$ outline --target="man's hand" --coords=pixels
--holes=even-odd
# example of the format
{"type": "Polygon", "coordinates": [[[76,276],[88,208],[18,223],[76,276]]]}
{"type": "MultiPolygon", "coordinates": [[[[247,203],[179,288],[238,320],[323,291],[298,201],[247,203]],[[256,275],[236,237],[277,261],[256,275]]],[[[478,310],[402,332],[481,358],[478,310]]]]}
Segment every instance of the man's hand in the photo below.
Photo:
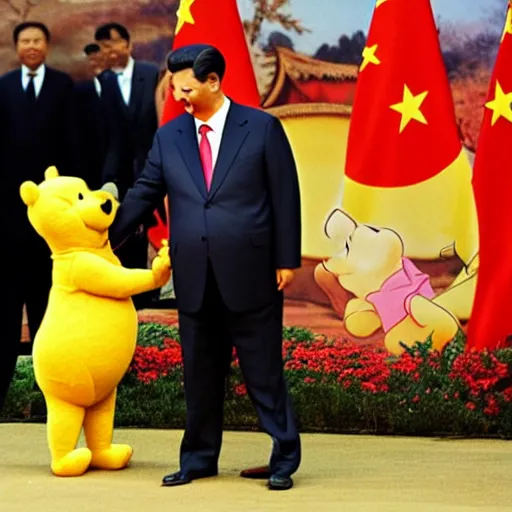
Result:
{"type": "Polygon", "coordinates": [[[277,269],[276,274],[277,280],[278,290],[281,291],[287,286],[290,284],[294,277],[295,272],[291,269],[277,269]]]}

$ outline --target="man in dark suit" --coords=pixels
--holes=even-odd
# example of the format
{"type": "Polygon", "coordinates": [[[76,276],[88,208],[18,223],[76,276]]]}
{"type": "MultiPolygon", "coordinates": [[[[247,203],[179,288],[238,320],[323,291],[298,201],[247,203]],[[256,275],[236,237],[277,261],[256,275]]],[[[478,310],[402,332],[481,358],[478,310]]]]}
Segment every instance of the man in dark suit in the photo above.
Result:
{"type": "Polygon", "coordinates": [[[108,136],[105,119],[105,111],[102,104],[101,95],[101,87],[98,77],[104,70],[105,66],[103,54],[98,44],[90,43],[85,46],[83,50],[88,62],[90,78],[77,83],[75,87],[79,133],[79,140],[81,151],[82,164],[84,171],[84,178],[90,189],[99,189],[103,183],[102,177],[103,167],[105,160],[108,141],[108,136]]]}
{"type": "Polygon", "coordinates": [[[74,163],[76,153],[73,106],[73,83],[70,77],[45,65],[50,37],[47,27],[41,23],[25,22],[14,28],[13,38],[21,67],[0,77],[0,219],[3,245],[11,254],[2,277],[2,292],[5,299],[0,312],[0,323],[2,327],[0,362],[0,409],[3,404],[14,371],[19,349],[23,307],[26,305],[30,335],[33,340],[46,308],[51,281],[51,263],[50,252],[42,238],[38,236],[28,221],[26,208],[20,197],[19,186],[26,180],[32,180],[38,183],[44,180],[44,172],[48,166],[56,165],[61,174],[73,175],[78,169],[74,163]]]}
{"type": "MultiPolygon", "coordinates": [[[[103,182],[113,181],[117,185],[121,199],[139,176],[143,168],[158,125],[155,101],[155,92],[159,77],[159,68],[153,64],[134,60],[131,55],[132,47],[129,31],[119,23],[110,23],[97,28],[94,38],[100,46],[108,62],[109,69],[99,76],[108,124],[108,143],[103,170],[103,182]]],[[[141,220],[138,236],[130,240],[117,254],[124,266],[128,268],[143,268],[147,267],[148,249],[147,229],[153,222],[153,216],[151,211],[147,218],[141,220]]],[[[133,297],[137,309],[144,308],[159,291],[155,291],[133,297]]]]}
{"type": "Polygon", "coordinates": [[[186,113],[163,126],[157,132],[145,167],[134,186],[126,195],[111,231],[113,243],[121,243],[164,195],[168,194],[170,211],[170,246],[184,363],[187,422],[180,454],[180,470],[164,477],[163,484],[167,486],[186,484],[192,480],[217,474],[222,435],[224,388],[230,364],[232,345],[236,348],[248,392],[256,408],[262,428],[272,437],[274,443],[269,467],[243,471],[241,476],[267,478],[270,489],[290,489],[293,484],[291,477],[300,464],[300,442],[283,373],[282,342],[283,290],[293,278],[294,270],[301,265],[301,228],[299,187],[295,163],[289,143],[279,120],[262,111],[240,105],[224,96],[220,85],[225,71],[224,58],[218,50],[208,45],[194,45],[174,50],[168,59],[175,99],[184,103],[186,113]]]}

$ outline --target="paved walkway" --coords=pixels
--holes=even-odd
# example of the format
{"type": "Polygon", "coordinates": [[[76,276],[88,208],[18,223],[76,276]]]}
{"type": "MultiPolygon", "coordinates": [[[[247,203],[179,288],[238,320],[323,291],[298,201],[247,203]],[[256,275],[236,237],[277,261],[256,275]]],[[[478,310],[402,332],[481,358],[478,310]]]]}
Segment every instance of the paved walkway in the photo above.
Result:
{"type": "Polygon", "coordinates": [[[161,488],[161,476],[176,468],[181,431],[116,430],[116,441],[133,443],[135,452],[131,467],[121,472],[91,472],[80,478],[62,479],[52,476],[49,471],[44,425],[24,425],[0,424],[0,512],[7,512],[256,512],[276,511],[307,512],[489,512],[512,511],[512,442],[490,440],[449,440],[414,438],[320,435],[303,435],[303,464],[295,479],[296,487],[288,492],[269,492],[262,482],[244,480],[236,476],[242,467],[262,464],[270,448],[268,437],[257,433],[226,433],[220,465],[221,475],[177,488],[161,488]]]}

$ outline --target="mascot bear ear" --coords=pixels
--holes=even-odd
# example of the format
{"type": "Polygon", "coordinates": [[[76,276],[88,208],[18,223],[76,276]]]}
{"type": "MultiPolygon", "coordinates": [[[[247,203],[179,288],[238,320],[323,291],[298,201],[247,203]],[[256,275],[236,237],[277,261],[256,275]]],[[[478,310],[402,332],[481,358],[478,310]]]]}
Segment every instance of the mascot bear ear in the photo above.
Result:
{"type": "Polygon", "coordinates": [[[38,186],[34,182],[30,181],[25,181],[20,187],[20,195],[22,200],[26,206],[33,206],[39,197],[40,193],[38,186]]]}
{"type": "Polygon", "coordinates": [[[47,168],[45,172],[45,180],[48,180],[53,179],[59,177],[59,174],[57,169],[55,166],[51,166],[47,168]]]}

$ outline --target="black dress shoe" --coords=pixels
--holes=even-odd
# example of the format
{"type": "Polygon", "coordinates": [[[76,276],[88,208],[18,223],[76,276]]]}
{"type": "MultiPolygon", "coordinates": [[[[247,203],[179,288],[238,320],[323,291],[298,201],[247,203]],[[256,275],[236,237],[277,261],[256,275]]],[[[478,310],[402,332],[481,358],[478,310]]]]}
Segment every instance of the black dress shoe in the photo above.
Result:
{"type": "Polygon", "coordinates": [[[187,473],[180,471],[164,476],[162,482],[162,486],[175,486],[187,484],[191,482],[192,480],[209,477],[215,476],[219,473],[217,469],[211,469],[213,470],[197,471],[191,471],[187,473]]]}
{"type": "Polygon", "coordinates": [[[263,467],[258,467],[245,469],[241,471],[240,476],[244,478],[253,479],[269,479],[271,475],[270,468],[267,466],[261,466],[263,467]]]}
{"type": "Polygon", "coordinates": [[[179,471],[178,472],[172,473],[163,477],[162,486],[175,486],[187,484],[192,481],[189,476],[179,471]]]}
{"type": "Polygon", "coordinates": [[[270,490],[287,490],[293,488],[293,481],[291,477],[271,475],[268,481],[268,486],[270,490]]]}

